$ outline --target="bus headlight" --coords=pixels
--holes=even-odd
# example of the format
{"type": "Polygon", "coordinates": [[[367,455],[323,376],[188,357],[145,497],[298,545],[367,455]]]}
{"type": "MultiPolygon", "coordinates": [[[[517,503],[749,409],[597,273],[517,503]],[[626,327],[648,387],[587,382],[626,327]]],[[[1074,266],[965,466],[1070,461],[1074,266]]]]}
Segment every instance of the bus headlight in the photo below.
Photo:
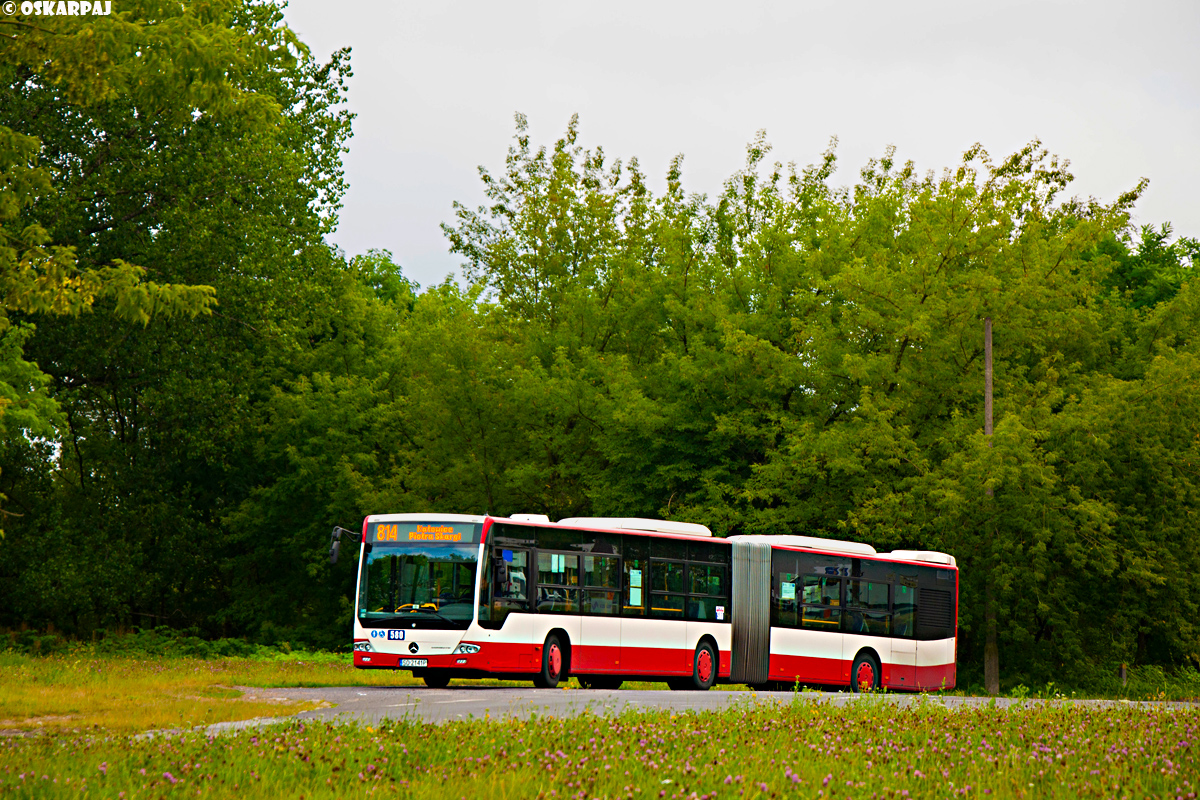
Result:
{"type": "Polygon", "coordinates": [[[479,652],[481,646],[470,644],[459,644],[453,652],[453,654],[458,655],[473,654],[479,652]]]}
{"type": "Polygon", "coordinates": [[[369,641],[356,641],[353,645],[353,650],[357,652],[373,652],[374,650],[369,641]]]}

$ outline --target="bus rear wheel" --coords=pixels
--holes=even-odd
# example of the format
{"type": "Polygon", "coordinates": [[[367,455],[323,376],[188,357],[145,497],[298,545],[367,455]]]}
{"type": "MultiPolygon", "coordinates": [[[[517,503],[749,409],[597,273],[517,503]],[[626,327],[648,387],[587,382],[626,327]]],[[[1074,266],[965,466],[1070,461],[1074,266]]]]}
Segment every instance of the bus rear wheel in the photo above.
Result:
{"type": "Polygon", "coordinates": [[[535,686],[539,688],[555,688],[561,680],[565,678],[569,670],[568,657],[557,634],[551,634],[547,638],[542,649],[542,666],[540,671],[534,679],[535,686]]]}
{"type": "Polygon", "coordinates": [[[439,672],[427,672],[422,676],[423,680],[427,687],[434,688],[446,688],[451,680],[449,672],[439,672]]]}
{"type": "Polygon", "coordinates": [[[717,676],[718,662],[716,651],[712,644],[706,641],[700,643],[695,650],[693,658],[693,672],[690,677],[672,678],[667,680],[668,687],[673,690],[695,690],[704,691],[709,689],[715,682],[717,676]]]}
{"type": "Polygon", "coordinates": [[[851,687],[853,692],[870,692],[879,690],[881,686],[881,670],[878,662],[870,653],[860,652],[853,663],[851,671],[851,687]]]}

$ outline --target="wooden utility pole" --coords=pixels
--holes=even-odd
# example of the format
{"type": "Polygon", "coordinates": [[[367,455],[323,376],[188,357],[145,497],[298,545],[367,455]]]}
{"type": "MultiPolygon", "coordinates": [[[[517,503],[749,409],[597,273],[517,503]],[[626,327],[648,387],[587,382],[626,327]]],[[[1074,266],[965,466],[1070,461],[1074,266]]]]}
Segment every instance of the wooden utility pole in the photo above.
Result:
{"type": "MultiPolygon", "coordinates": [[[[985,374],[985,435],[989,437],[988,443],[990,448],[993,431],[993,372],[992,349],[992,321],[990,317],[984,317],[984,352],[985,374]]],[[[992,496],[992,490],[989,486],[987,490],[987,496],[992,496]]]]}
{"type": "MultiPolygon", "coordinates": [[[[999,675],[995,583],[992,574],[993,570],[989,569],[985,582],[985,635],[984,674],[985,690],[990,695],[997,695],[999,691],[999,675]]],[[[993,372],[992,349],[992,319],[985,316],[984,321],[985,407],[985,434],[988,438],[988,446],[992,447],[993,423],[993,372]]],[[[993,490],[989,485],[985,492],[989,498],[993,496],[993,490]]],[[[990,545],[990,534],[986,543],[990,545]]]]}

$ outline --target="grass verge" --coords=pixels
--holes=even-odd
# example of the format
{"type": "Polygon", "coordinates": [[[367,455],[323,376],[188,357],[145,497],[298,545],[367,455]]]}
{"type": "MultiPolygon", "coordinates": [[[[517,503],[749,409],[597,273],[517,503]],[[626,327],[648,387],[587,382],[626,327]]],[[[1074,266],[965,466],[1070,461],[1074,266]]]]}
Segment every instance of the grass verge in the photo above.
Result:
{"type": "Polygon", "coordinates": [[[39,658],[11,653],[0,654],[0,729],[29,729],[76,730],[99,727],[110,731],[135,733],[155,729],[183,728],[226,721],[297,713],[312,705],[247,698],[236,686],[270,687],[336,685],[380,685],[397,683],[397,675],[353,670],[346,655],[306,654],[269,660],[234,658],[209,660],[188,658],[165,659],[61,656],[39,658]]]}
{"type": "Polygon", "coordinates": [[[19,797],[88,794],[129,800],[177,793],[201,797],[350,797],[378,794],[408,798],[678,798],[889,797],[1196,797],[1196,737],[1200,730],[1200,713],[1194,709],[1148,710],[1123,703],[1099,710],[1057,704],[948,711],[931,702],[902,708],[869,702],[840,708],[818,703],[760,704],[744,709],[702,714],[632,713],[601,719],[589,714],[570,719],[472,720],[435,726],[402,720],[382,727],[294,724],[215,737],[189,733],[144,739],[114,736],[41,736],[0,742],[0,793],[19,797]]]}

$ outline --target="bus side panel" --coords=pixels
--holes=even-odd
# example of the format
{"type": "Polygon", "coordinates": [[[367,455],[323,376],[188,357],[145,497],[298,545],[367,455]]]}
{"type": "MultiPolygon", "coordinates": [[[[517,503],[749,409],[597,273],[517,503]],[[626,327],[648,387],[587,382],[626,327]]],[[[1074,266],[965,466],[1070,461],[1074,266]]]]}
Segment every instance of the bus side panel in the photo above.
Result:
{"type": "Polygon", "coordinates": [[[686,625],[681,621],[643,619],[624,616],[621,620],[621,673],[628,675],[637,674],[655,676],[692,674],[691,656],[693,651],[686,649],[686,625]]]}
{"type": "Polygon", "coordinates": [[[916,678],[917,688],[930,690],[951,689],[955,687],[956,679],[955,648],[956,642],[955,637],[940,640],[918,641],[917,646],[917,657],[916,678]]]}
{"type": "Polygon", "coordinates": [[[849,665],[843,668],[841,634],[823,631],[783,627],[772,627],[771,632],[771,650],[769,674],[771,679],[792,682],[827,684],[848,684],[849,665]]]}
{"type": "Polygon", "coordinates": [[[581,634],[579,643],[572,646],[571,673],[578,675],[603,674],[615,674],[621,671],[621,618],[614,616],[583,616],[581,620],[581,634]]]}
{"type": "MultiPolygon", "coordinates": [[[[686,640],[690,645],[689,650],[693,655],[701,638],[707,635],[711,637],[716,644],[718,652],[718,677],[729,677],[732,641],[731,632],[731,625],[726,623],[690,621],[686,623],[686,640]]],[[[687,666],[691,666],[690,655],[687,666]]]]}
{"type": "Polygon", "coordinates": [[[479,661],[486,665],[487,670],[497,672],[536,672],[540,667],[540,638],[535,644],[532,639],[532,615],[520,613],[511,613],[504,621],[502,627],[496,630],[481,630],[478,639],[482,647],[479,661]]]}

